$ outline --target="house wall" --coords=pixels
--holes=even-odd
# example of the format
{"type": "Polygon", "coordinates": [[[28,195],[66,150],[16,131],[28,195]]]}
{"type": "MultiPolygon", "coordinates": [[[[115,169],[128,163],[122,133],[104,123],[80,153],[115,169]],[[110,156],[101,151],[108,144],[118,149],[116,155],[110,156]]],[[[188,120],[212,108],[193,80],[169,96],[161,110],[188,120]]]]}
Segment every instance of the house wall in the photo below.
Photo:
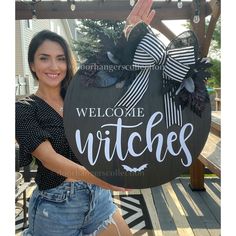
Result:
{"type": "Polygon", "coordinates": [[[22,43],[20,35],[20,30],[21,32],[20,25],[20,21],[16,21],[15,28],[15,63],[16,61],[15,65],[16,69],[15,67],[16,74],[23,74],[23,69],[22,54],[22,50],[20,49],[22,49],[21,45],[22,43]]]}

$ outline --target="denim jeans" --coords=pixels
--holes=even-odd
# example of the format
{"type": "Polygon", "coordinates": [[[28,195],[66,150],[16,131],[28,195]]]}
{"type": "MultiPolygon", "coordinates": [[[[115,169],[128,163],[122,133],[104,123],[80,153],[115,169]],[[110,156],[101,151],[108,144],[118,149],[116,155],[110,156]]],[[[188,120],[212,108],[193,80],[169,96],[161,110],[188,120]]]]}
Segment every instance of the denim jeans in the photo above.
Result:
{"type": "Polygon", "coordinates": [[[97,235],[97,233],[106,228],[109,224],[114,223],[112,217],[117,208],[113,202],[110,191],[101,188],[97,186],[80,181],[76,182],[64,182],[56,188],[40,191],[36,188],[31,196],[29,206],[29,228],[25,229],[22,236],[74,236],[97,235]]]}

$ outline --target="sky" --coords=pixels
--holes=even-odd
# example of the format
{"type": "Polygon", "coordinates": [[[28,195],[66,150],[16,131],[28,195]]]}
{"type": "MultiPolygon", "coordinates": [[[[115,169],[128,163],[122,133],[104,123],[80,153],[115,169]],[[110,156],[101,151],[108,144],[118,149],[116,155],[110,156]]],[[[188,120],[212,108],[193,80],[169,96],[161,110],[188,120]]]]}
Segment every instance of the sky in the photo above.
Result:
{"type": "MultiPolygon", "coordinates": [[[[177,36],[181,33],[187,30],[187,29],[184,25],[188,21],[184,20],[169,20],[167,22],[167,20],[162,22],[177,36]]],[[[163,34],[160,34],[159,36],[161,40],[162,40],[165,45],[168,45],[169,41],[163,34]]]]}

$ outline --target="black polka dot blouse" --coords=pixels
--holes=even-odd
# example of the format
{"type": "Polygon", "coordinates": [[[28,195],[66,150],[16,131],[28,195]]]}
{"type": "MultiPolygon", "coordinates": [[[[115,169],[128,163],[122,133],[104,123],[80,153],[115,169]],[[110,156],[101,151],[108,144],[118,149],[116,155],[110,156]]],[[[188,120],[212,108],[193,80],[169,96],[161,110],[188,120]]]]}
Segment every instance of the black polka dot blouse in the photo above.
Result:
{"type": "MultiPolygon", "coordinates": [[[[47,140],[49,141],[56,152],[73,161],[79,163],[78,159],[76,158],[71,149],[66,138],[64,130],[63,119],[52,107],[43,100],[35,95],[31,95],[21,100],[16,102],[16,139],[19,145],[19,163],[20,167],[29,165],[32,162],[33,158],[31,154],[41,143],[47,140]]],[[[66,177],[60,175],[45,168],[37,158],[36,161],[38,168],[35,180],[40,190],[44,190],[48,189],[53,188],[61,184],[66,178],[66,177]]]]}

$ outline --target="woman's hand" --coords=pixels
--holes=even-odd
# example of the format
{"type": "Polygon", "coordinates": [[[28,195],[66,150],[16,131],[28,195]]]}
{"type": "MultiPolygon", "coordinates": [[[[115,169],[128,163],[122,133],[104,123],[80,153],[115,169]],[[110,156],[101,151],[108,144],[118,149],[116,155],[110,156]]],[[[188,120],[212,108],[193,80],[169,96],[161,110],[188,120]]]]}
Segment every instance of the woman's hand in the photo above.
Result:
{"type": "Polygon", "coordinates": [[[95,176],[85,168],[83,166],[82,169],[83,167],[83,172],[81,180],[82,180],[88,183],[93,184],[94,184],[101,187],[101,188],[108,189],[112,191],[130,191],[130,189],[125,189],[125,188],[112,185],[100,179],[95,176]]]}
{"type": "Polygon", "coordinates": [[[138,0],[138,2],[137,2],[132,10],[126,20],[126,27],[137,24],[138,22],[142,21],[147,24],[150,24],[155,15],[155,10],[151,10],[153,0],[138,0]]]}
{"type": "Polygon", "coordinates": [[[103,188],[108,189],[114,191],[127,191],[125,188],[114,186],[103,181],[92,174],[83,166],[80,165],[72,161],[57,153],[56,153],[51,144],[49,141],[46,141],[42,143],[31,153],[39,160],[40,160],[44,167],[60,175],[67,177],[68,179],[72,179],[76,181],[81,180],[88,183],[97,185],[103,188]]]}

